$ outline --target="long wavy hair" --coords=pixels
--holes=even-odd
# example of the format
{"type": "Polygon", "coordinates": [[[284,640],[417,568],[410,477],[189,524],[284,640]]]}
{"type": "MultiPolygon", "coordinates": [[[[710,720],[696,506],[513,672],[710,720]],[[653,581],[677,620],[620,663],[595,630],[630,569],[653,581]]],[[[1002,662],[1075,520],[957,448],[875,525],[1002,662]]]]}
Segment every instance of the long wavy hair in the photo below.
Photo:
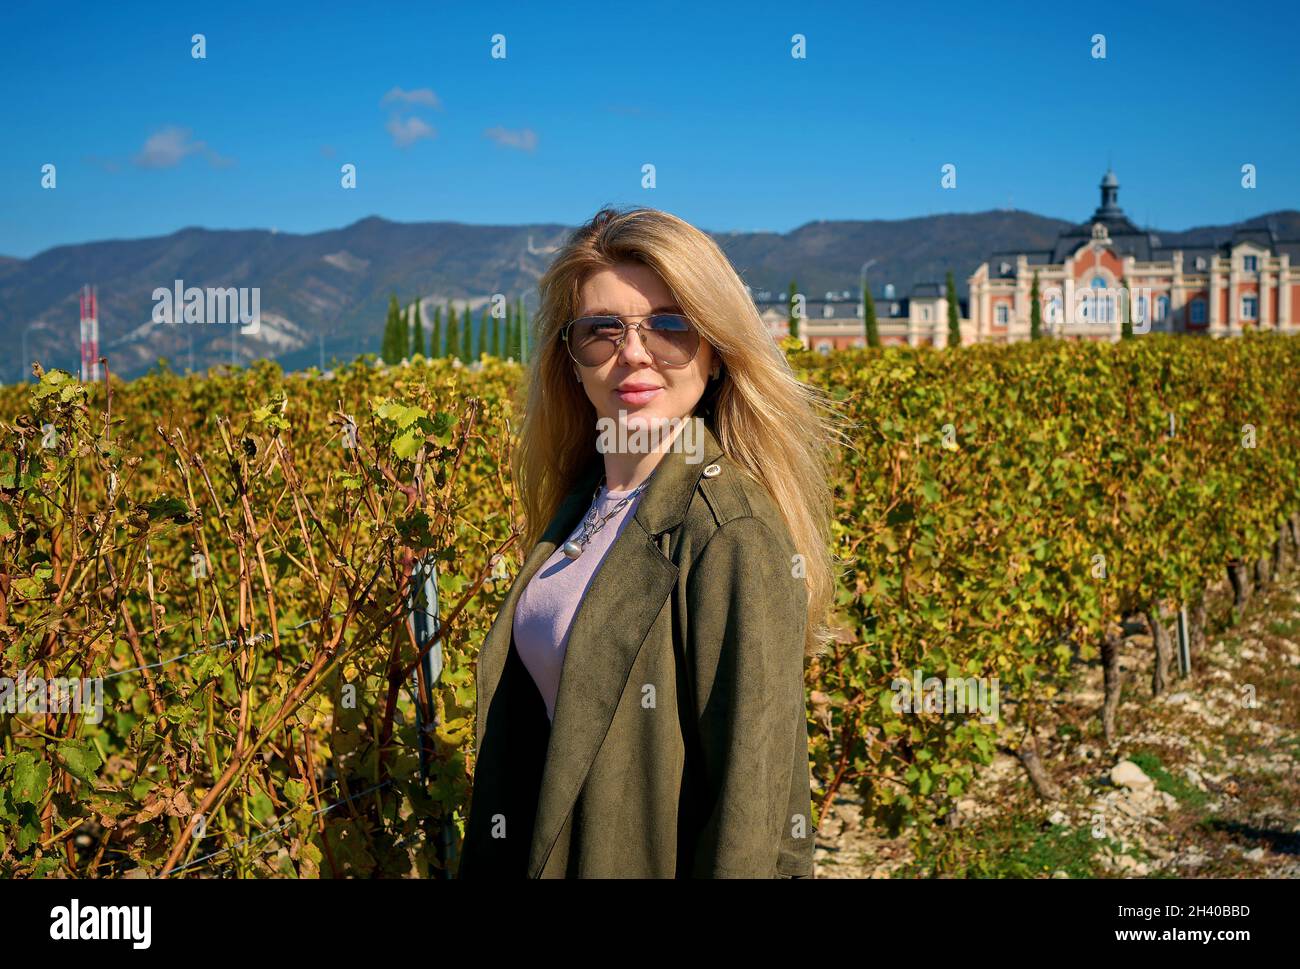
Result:
{"type": "Polygon", "coordinates": [[[708,235],[674,215],[648,207],[621,211],[607,206],[571,235],[539,282],[540,308],[529,335],[534,352],[524,393],[519,445],[512,453],[511,470],[525,516],[525,549],[531,549],[593,458],[597,458],[594,408],[577,380],[559,332],[578,310],[581,287],[592,273],[625,262],[640,262],[654,269],[721,360],[721,379],[710,382],[694,412],[705,420],[729,458],[767,489],[782,513],[797,552],[803,556],[809,595],[804,656],[818,656],[834,636],[828,622],[839,564],[830,551],[833,448],[844,439],[846,422],[823,391],[798,379],[761,318],[748,291],[721,249],[708,235]]]}

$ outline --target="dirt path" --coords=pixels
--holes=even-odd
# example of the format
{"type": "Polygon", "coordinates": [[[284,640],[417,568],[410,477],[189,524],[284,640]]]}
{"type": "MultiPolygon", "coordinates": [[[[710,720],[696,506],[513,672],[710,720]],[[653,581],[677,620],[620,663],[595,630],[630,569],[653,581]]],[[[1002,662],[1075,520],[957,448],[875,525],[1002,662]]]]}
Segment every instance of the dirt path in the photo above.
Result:
{"type": "MultiPolygon", "coordinates": [[[[1207,650],[1192,657],[1192,676],[1179,678],[1175,661],[1172,686],[1154,699],[1150,687],[1154,654],[1146,624],[1125,639],[1121,659],[1124,681],[1117,745],[1108,752],[1101,733],[1102,671],[1098,661],[1081,668],[1068,689],[1056,697],[1038,736],[1041,759],[1063,793],[1054,805],[1038,799],[1013,752],[1003,749],[978,777],[958,806],[955,829],[958,862],[942,874],[959,877],[1209,877],[1300,878],[1300,570],[1294,569],[1246,603],[1238,625],[1225,629],[1232,602],[1226,581],[1210,593],[1207,650]]],[[[860,827],[860,802],[852,795],[837,801],[818,838],[815,878],[874,878],[933,874],[915,865],[909,832],[890,840],[870,824],[860,827]]]]}

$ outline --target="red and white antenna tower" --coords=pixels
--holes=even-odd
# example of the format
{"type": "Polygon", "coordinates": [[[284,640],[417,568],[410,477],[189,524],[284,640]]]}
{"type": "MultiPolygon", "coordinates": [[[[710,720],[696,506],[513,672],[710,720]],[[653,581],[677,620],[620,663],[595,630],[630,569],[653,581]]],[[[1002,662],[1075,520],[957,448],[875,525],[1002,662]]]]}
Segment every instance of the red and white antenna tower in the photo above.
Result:
{"type": "Polygon", "coordinates": [[[97,309],[97,289],[88,285],[83,287],[81,298],[80,333],[81,349],[81,381],[97,381],[100,377],[99,362],[99,333],[97,309]]]}

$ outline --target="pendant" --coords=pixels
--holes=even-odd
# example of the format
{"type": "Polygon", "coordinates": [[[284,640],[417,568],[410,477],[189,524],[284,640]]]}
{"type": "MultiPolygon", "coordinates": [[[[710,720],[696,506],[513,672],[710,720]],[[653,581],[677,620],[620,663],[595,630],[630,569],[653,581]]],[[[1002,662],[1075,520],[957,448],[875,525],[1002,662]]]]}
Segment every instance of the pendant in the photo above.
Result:
{"type": "Polygon", "coordinates": [[[574,541],[566,541],[562,548],[564,554],[571,560],[579,557],[584,549],[574,541]]]}

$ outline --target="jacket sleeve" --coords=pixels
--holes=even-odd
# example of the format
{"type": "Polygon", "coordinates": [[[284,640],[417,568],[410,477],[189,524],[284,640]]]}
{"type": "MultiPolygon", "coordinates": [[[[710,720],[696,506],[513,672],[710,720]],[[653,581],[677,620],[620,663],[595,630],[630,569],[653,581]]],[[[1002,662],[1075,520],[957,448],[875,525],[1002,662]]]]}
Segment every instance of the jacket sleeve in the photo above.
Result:
{"type": "Polygon", "coordinates": [[[691,877],[775,878],[784,835],[790,826],[791,778],[800,718],[805,717],[803,681],[804,579],[793,578],[788,543],[779,542],[769,527],[755,516],[727,520],[712,536],[687,575],[687,646],[695,686],[700,766],[694,773],[698,790],[701,828],[695,838],[691,877]]]}

